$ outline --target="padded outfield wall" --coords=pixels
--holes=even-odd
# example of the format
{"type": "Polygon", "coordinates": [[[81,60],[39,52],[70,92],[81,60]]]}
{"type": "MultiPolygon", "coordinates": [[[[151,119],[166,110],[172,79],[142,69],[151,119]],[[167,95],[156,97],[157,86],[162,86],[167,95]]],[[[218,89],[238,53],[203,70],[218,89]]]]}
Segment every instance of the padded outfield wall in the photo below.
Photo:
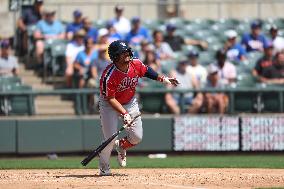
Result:
{"type": "MultiPolygon", "coordinates": [[[[161,152],[180,151],[284,151],[284,115],[252,115],[232,116],[220,116],[216,115],[202,116],[191,115],[183,116],[155,116],[143,115],[143,119],[144,137],[142,142],[131,151],[157,151],[161,152]]],[[[73,118],[57,118],[51,119],[41,118],[24,118],[16,119],[10,118],[0,120],[0,153],[5,154],[31,154],[54,153],[85,152],[93,149],[101,143],[101,133],[99,117],[75,117],[73,118]]]]}

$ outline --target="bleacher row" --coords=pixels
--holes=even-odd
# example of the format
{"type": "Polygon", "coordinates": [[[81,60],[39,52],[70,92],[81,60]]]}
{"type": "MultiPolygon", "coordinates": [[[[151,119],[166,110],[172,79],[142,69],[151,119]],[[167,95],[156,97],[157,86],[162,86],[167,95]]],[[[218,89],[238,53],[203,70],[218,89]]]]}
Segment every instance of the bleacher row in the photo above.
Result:
{"type": "MultiPolygon", "coordinates": [[[[219,49],[223,47],[226,40],[225,31],[232,29],[236,30],[238,34],[238,40],[245,33],[250,31],[250,24],[254,19],[247,19],[243,20],[233,19],[223,19],[219,20],[203,19],[186,20],[181,18],[174,18],[167,20],[145,20],[142,25],[150,30],[150,32],[156,29],[166,32],[166,25],[170,23],[175,25],[177,27],[176,34],[188,38],[207,41],[208,45],[208,49],[203,49],[196,46],[184,45],[181,52],[175,52],[175,59],[165,61],[162,65],[162,71],[166,73],[175,68],[177,61],[181,60],[189,52],[193,50],[200,53],[199,60],[200,64],[206,66],[214,61],[215,57],[215,52],[219,49]]],[[[64,58],[66,46],[68,42],[67,40],[49,40],[45,42],[45,48],[44,59],[45,71],[43,75],[45,80],[47,75],[55,76],[63,76],[65,68],[64,58]]],[[[233,62],[237,68],[239,83],[241,87],[245,84],[253,84],[253,79],[250,73],[256,62],[263,54],[257,51],[248,53],[248,59],[241,63],[237,62],[233,62]],[[245,79],[245,81],[241,80],[245,79]]],[[[263,24],[263,32],[269,38],[268,32],[271,25],[276,25],[279,29],[278,34],[284,36],[284,19],[280,18],[272,19],[261,20],[263,24]]],[[[29,40],[29,55],[32,55],[34,51],[33,36],[33,31],[35,30],[35,26],[33,26],[28,28],[29,40]]],[[[96,20],[92,25],[98,29],[105,27],[107,20],[96,20]]],[[[68,22],[62,22],[66,25],[68,22]]]]}

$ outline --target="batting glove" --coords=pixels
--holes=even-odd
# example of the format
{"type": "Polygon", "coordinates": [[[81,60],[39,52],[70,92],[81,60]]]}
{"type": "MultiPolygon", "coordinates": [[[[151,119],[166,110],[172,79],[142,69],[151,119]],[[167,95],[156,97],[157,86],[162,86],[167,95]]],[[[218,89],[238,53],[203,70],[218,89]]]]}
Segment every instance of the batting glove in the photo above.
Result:
{"type": "Polygon", "coordinates": [[[129,113],[127,112],[126,112],[122,114],[124,124],[127,125],[129,125],[132,120],[132,119],[129,113]]]}
{"type": "Polygon", "coordinates": [[[162,77],[158,77],[158,81],[159,81],[165,84],[170,84],[176,86],[180,83],[179,82],[176,78],[171,78],[164,76],[160,76],[162,77]]]}

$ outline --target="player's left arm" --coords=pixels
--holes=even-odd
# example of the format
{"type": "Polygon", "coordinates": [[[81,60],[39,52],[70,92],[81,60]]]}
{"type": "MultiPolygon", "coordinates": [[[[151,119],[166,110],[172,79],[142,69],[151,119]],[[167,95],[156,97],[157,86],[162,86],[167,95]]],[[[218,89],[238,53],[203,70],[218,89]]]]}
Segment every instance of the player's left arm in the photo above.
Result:
{"type": "Polygon", "coordinates": [[[180,83],[179,82],[176,78],[164,76],[164,75],[159,74],[150,67],[148,66],[146,66],[146,70],[147,69],[144,75],[144,77],[150,78],[150,79],[159,81],[160,82],[166,84],[170,84],[176,86],[180,83]]]}

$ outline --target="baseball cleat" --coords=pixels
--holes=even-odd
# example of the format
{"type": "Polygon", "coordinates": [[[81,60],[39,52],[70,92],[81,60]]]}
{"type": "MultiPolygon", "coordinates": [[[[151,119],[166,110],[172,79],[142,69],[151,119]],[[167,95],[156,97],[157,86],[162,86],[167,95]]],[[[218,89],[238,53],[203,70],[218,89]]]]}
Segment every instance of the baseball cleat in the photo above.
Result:
{"type": "Polygon", "coordinates": [[[100,171],[99,175],[102,176],[112,176],[112,174],[110,170],[104,170],[100,169],[100,171]]]}
{"type": "Polygon", "coordinates": [[[112,175],[109,165],[105,165],[107,166],[100,166],[99,170],[100,168],[100,172],[99,175],[102,176],[111,176],[112,175]]]}
{"type": "Polygon", "coordinates": [[[126,150],[123,149],[119,144],[119,140],[116,140],[115,143],[115,148],[118,154],[117,158],[118,162],[121,167],[126,167],[126,150]]]}

